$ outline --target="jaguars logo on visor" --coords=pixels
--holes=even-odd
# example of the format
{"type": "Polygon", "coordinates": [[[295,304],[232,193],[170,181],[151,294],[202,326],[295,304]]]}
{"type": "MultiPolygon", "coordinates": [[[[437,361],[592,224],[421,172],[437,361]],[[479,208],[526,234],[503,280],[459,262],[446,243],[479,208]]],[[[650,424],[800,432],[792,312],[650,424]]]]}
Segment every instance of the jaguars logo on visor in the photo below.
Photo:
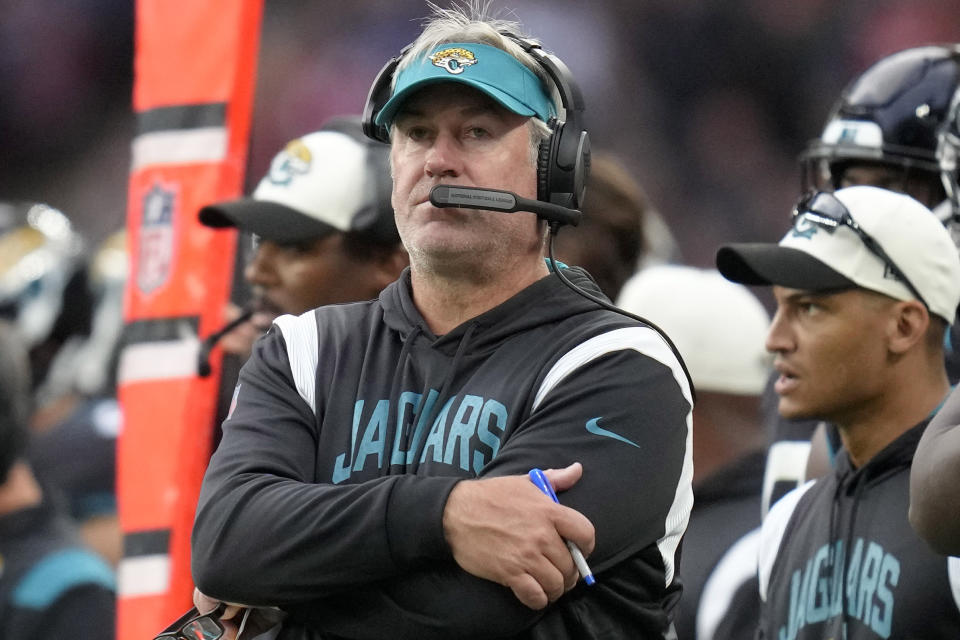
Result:
{"type": "Polygon", "coordinates": [[[430,55],[430,59],[435,66],[443,68],[448,72],[455,75],[463,73],[465,68],[477,63],[474,53],[464,48],[455,47],[442,50],[430,55]]]}

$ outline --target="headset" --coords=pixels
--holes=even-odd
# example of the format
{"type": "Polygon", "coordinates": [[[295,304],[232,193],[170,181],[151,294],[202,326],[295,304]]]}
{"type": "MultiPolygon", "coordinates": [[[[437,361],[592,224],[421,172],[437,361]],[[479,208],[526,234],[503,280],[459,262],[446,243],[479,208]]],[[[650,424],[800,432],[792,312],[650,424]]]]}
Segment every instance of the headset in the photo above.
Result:
{"type": "MultiPolygon", "coordinates": [[[[538,42],[507,32],[501,32],[502,36],[509,38],[535,59],[542,70],[556,87],[564,113],[562,121],[559,116],[546,123],[552,133],[540,145],[537,164],[538,200],[572,209],[578,209],[582,206],[590,164],[590,143],[584,120],[584,101],[580,90],[568,68],[558,57],[544,51],[538,42]]],[[[407,45],[398,55],[387,62],[378,74],[369,92],[362,116],[362,128],[366,136],[389,144],[389,132],[386,127],[375,125],[376,117],[391,96],[393,76],[399,63],[409,51],[412,45],[407,45]]]]}
{"type": "MultiPolygon", "coordinates": [[[[538,153],[537,173],[538,189],[537,201],[526,200],[510,192],[484,188],[437,185],[431,191],[430,198],[433,205],[483,209],[508,213],[520,210],[532,212],[549,223],[550,235],[548,260],[552,271],[568,288],[604,308],[636,320],[650,327],[662,337],[677,359],[687,379],[692,398],[697,398],[693,381],[682,355],[664,330],[645,318],[622,309],[574,284],[562,273],[563,267],[555,260],[553,240],[560,226],[578,224],[590,167],[590,144],[584,121],[585,106],[582,94],[567,66],[557,57],[544,51],[538,42],[507,32],[501,32],[502,36],[509,38],[531,55],[556,87],[564,113],[546,123],[552,133],[541,143],[538,153]]],[[[398,55],[387,62],[376,77],[368,94],[361,121],[364,135],[389,144],[389,129],[375,124],[376,117],[391,96],[393,76],[399,63],[411,49],[412,44],[403,48],[398,55]]]]}

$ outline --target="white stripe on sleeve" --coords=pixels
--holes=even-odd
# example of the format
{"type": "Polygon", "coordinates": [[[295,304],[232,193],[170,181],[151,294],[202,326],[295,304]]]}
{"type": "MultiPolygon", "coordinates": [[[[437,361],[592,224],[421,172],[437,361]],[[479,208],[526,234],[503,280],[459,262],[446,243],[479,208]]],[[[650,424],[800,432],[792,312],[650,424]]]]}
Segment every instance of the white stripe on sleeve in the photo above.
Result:
{"type": "Polygon", "coordinates": [[[316,412],[315,392],[316,388],[316,371],[318,363],[318,348],[317,325],[315,312],[311,310],[299,316],[285,315],[275,318],[274,323],[282,332],[285,341],[288,359],[297,390],[302,399],[309,405],[312,411],[316,412]]]}
{"type": "MultiPolygon", "coordinates": [[[[661,363],[670,369],[684,397],[692,409],[693,403],[687,378],[677,358],[661,336],[653,329],[643,326],[616,329],[594,337],[575,347],[559,359],[547,374],[534,399],[533,410],[537,408],[546,396],[569,375],[578,368],[607,354],[627,349],[635,350],[661,363]]],[[[669,586],[673,580],[676,564],[676,551],[688,523],[693,501],[691,484],[693,473],[692,448],[692,410],[688,410],[685,420],[687,429],[684,460],[672,504],[668,512],[664,527],[665,535],[656,542],[665,566],[665,586],[669,586]]]]}

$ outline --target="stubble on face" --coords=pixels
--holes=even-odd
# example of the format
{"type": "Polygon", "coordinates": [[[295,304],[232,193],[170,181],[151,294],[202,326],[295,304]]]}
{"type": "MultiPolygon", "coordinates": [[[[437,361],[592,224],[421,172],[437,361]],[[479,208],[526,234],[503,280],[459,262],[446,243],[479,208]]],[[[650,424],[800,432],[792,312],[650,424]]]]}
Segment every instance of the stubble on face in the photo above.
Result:
{"type": "Polygon", "coordinates": [[[523,213],[509,214],[467,209],[439,209],[428,203],[429,192],[437,183],[505,189],[527,197],[536,197],[536,171],[530,155],[531,141],[528,119],[507,111],[477,91],[461,85],[446,84],[424,89],[409,100],[395,126],[391,152],[391,166],[394,177],[393,201],[398,230],[410,257],[412,267],[423,273],[482,281],[493,276],[492,269],[524,255],[540,252],[540,232],[535,216],[523,213]]]}

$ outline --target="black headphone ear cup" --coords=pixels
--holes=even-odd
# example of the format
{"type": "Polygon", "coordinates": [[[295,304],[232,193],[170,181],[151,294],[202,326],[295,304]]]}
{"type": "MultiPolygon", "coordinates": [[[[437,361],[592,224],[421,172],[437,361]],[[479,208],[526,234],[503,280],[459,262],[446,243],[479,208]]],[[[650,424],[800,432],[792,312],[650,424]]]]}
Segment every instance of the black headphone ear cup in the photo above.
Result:
{"type": "Polygon", "coordinates": [[[538,194],[537,199],[546,202],[550,202],[550,197],[554,187],[551,183],[551,176],[553,169],[553,165],[556,155],[555,144],[559,137],[559,131],[556,119],[551,119],[547,124],[551,131],[550,135],[540,143],[538,151],[537,169],[538,189],[538,194]]]}

